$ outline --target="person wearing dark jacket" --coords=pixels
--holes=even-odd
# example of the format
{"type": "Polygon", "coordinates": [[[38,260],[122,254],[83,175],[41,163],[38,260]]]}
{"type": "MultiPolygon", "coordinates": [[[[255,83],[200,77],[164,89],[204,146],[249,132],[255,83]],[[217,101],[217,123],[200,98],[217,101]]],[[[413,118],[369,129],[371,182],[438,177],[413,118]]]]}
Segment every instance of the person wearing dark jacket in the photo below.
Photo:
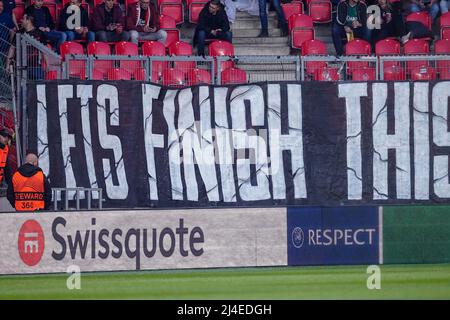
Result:
{"type": "Polygon", "coordinates": [[[6,127],[0,130],[0,183],[4,181],[9,184],[10,184],[11,175],[11,171],[8,165],[9,146],[14,134],[12,130],[6,127]]]}
{"type": "Polygon", "coordinates": [[[59,49],[61,44],[66,40],[66,35],[64,32],[56,31],[55,28],[55,24],[48,8],[43,6],[43,0],[35,0],[35,2],[30,6],[26,8],[25,13],[26,14],[33,17],[35,27],[42,31],[47,39],[51,42],[53,47],[55,51],[59,53],[59,49]]]}
{"type": "Polygon", "coordinates": [[[93,14],[92,19],[92,28],[95,33],[96,41],[109,42],[128,41],[130,37],[129,31],[125,31],[125,19],[122,10],[115,0],[104,0],[104,2],[96,7],[93,14]]]}
{"type": "Polygon", "coordinates": [[[359,0],[346,0],[341,2],[337,5],[336,18],[332,26],[332,37],[337,56],[343,56],[344,50],[342,39],[347,37],[347,34],[351,34],[355,38],[361,38],[370,41],[367,29],[367,5],[359,0]]]}
{"type": "Polygon", "coordinates": [[[199,18],[194,37],[194,46],[197,45],[198,55],[204,56],[205,42],[206,39],[218,39],[227,41],[231,43],[232,41],[232,33],[230,29],[229,21],[226,13],[220,0],[212,0],[206,3],[199,15],[199,18]]]}
{"type": "Polygon", "coordinates": [[[138,2],[128,5],[127,16],[127,28],[130,33],[131,42],[138,44],[138,40],[159,41],[164,44],[165,44],[167,37],[167,33],[165,30],[159,29],[158,16],[157,10],[150,0],[139,0],[138,2]]]}
{"type": "Polygon", "coordinates": [[[59,30],[65,32],[67,37],[67,41],[80,40],[86,39],[88,43],[95,41],[95,33],[89,30],[89,20],[87,11],[81,4],[81,0],[70,0],[61,11],[59,23],[59,30]],[[77,12],[79,12],[80,20],[78,21],[73,19],[72,16],[77,12]],[[79,25],[75,25],[78,23],[79,21],[79,25]]]}
{"type": "Polygon", "coordinates": [[[12,183],[8,184],[7,197],[11,205],[18,211],[26,211],[47,210],[50,208],[52,195],[50,185],[46,177],[41,168],[38,167],[38,156],[32,153],[28,153],[25,159],[25,163],[15,172],[12,178],[12,183]]]}
{"type": "MultiPolygon", "coordinates": [[[[40,80],[44,79],[45,74],[39,61],[41,55],[38,49],[33,46],[29,46],[27,50],[27,75],[28,79],[33,80],[40,80]]],[[[34,22],[33,16],[28,16],[26,13],[21,20],[21,33],[26,34],[32,37],[37,41],[43,44],[43,45],[47,45],[47,39],[42,31],[35,27],[34,22]]]]}

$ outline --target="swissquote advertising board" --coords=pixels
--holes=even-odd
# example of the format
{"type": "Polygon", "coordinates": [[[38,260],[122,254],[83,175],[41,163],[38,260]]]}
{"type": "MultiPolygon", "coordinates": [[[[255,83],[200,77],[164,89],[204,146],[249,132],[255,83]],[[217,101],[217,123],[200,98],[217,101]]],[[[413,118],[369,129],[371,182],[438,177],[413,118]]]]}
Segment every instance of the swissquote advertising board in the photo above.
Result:
{"type": "Polygon", "coordinates": [[[287,264],[286,227],[286,210],[282,208],[266,209],[251,208],[247,209],[218,209],[116,211],[104,212],[94,211],[84,212],[0,213],[0,232],[2,239],[0,246],[0,274],[65,272],[70,265],[77,265],[82,272],[91,271],[135,270],[258,266],[278,266],[287,264]]]}

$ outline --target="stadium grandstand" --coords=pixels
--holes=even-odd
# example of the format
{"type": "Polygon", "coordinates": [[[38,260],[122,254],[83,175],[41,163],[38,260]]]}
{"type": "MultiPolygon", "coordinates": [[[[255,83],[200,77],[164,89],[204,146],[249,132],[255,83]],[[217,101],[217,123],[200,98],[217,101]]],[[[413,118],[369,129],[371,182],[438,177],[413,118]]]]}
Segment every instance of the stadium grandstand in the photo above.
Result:
{"type": "MultiPolygon", "coordinates": [[[[446,0],[0,0],[0,237],[0,299],[115,299],[119,298],[182,299],[450,299],[450,138],[449,131],[450,63],[450,14],[446,0]],[[24,167],[34,169],[29,176],[24,167]]],[[[185,307],[178,315],[193,314],[185,307]]]]}

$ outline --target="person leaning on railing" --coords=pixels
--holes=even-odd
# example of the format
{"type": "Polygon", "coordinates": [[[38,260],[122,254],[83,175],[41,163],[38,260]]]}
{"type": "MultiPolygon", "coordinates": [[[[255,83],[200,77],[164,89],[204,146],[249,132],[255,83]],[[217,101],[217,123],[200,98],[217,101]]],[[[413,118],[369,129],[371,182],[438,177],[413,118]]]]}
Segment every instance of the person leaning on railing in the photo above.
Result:
{"type": "Polygon", "coordinates": [[[35,0],[33,4],[26,8],[25,14],[34,18],[34,23],[35,27],[42,31],[46,37],[51,43],[55,51],[59,53],[59,49],[61,44],[66,41],[66,34],[63,32],[55,30],[55,24],[48,8],[43,6],[43,0],[35,0]]]}
{"type": "MultiPolygon", "coordinates": [[[[41,64],[39,50],[33,46],[27,46],[27,78],[30,80],[40,80],[44,79],[44,73],[41,64]]],[[[21,32],[28,35],[32,37],[37,41],[45,45],[47,44],[47,39],[44,33],[40,29],[36,28],[34,24],[34,20],[33,16],[29,16],[25,14],[22,19],[21,24],[21,32]]]]}
{"type": "Polygon", "coordinates": [[[38,158],[36,154],[32,153],[28,153],[25,159],[25,163],[13,174],[12,181],[8,186],[7,193],[7,197],[11,205],[18,211],[26,211],[47,210],[50,208],[52,195],[50,185],[46,177],[41,168],[38,167],[38,158]]]}

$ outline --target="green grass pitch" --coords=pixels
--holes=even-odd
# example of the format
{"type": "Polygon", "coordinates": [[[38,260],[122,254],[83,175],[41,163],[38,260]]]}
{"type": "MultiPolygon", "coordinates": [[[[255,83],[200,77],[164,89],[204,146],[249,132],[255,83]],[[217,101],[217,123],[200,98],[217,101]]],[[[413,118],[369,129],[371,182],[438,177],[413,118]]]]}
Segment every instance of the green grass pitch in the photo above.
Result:
{"type": "Polygon", "coordinates": [[[381,265],[381,290],[369,290],[366,285],[367,279],[366,266],[287,267],[267,268],[240,268],[197,270],[154,271],[87,273],[81,275],[81,290],[67,290],[66,282],[69,274],[13,276],[0,276],[0,299],[450,299],[450,264],[436,264],[434,265],[381,265]]]}

